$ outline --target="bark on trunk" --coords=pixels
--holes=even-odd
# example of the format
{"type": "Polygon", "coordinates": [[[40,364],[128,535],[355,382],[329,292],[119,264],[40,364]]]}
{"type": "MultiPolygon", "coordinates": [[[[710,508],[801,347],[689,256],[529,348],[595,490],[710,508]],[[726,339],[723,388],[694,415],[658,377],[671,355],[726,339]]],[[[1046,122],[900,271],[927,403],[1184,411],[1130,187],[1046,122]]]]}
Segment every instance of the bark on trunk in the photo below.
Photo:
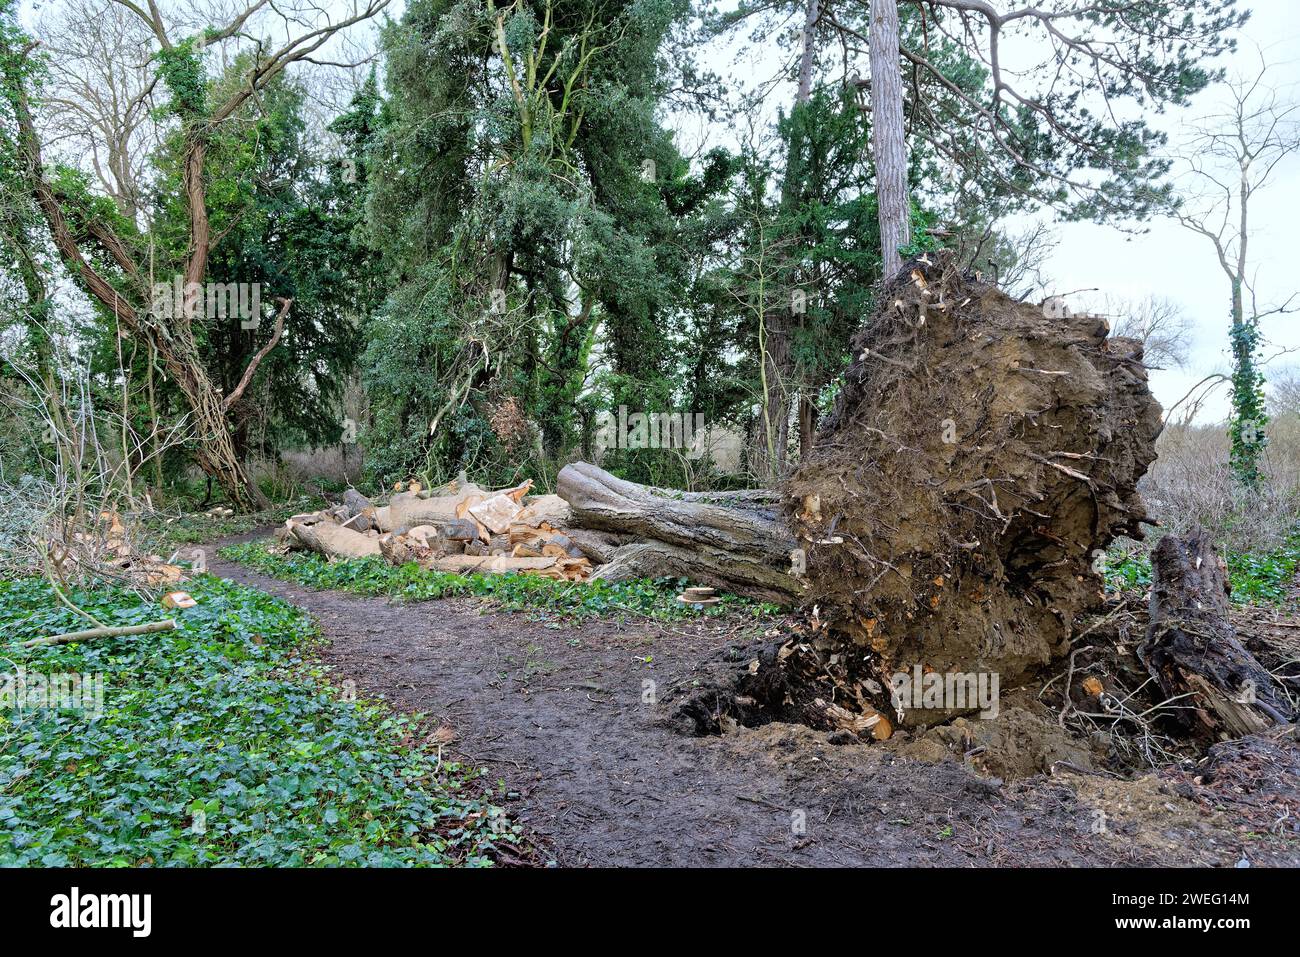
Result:
{"type": "Polygon", "coordinates": [[[739,594],[787,603],[803,593],[802,584],[790,571],[795,542],[770,505],[770,493],[764,491],[737,493],[673,493],[621,480],[588,463],[575,463],[561,470],[556,492],[571,505],[573,525],[629,536],[636,541],[613,552],[597,574],[612,581],[637,577],[681,576],[739,594]]]}
{"type": "Polygon", "coordinates": [[[1195,526],[1185,537],[1165,536],[1154,550],[1150,625],[1138,655],[1169,698],[1191,695],[1176,704],[1196,708],[1187,722],[1210,734],[1223,732],[1236,737],[1261,731],[1274,723],[1286,723],[1294,719],[1288,702],[1267,671],[1239,641],[1230,622],[1226,570],[1204,530],[1195,526]]]}
{"type": "Polygon", "coordinates": [[[814,396],[805,392],[799,397],[799,421],[800,461],[804,460],[811,452],[814,444],[818,415],[814,396]]]}
{"type": "Polygon", "coordinates": [[[900,63],[900,32],[897,0],[871,0],[871,19],[869,33],[871,88],[872,141],[876,175],[876,187],[884,276],[887,281],[893,279],[903,264],[899,249],[910,244],[910,223],[907,178],[908,157],[904,130],[903,93],[900,63]]]}
{"type": "Polygon", "coordinates": [[[811,93],[812,73],[815,57],[815,29],[820,13],[820,0],[808,0],[806,10],[805,21],[802,33],[802,48],[798,80],[797,103],[804,103],[808,101],[811,93]]]}

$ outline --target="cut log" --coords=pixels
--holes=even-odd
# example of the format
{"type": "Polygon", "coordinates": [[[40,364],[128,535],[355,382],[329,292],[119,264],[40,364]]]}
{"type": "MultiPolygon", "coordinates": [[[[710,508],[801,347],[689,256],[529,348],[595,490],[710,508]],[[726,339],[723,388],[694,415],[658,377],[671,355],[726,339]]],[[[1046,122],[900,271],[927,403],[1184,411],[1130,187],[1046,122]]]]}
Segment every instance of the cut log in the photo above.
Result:
{"type": "Polygon", "coordinates": [[[538,572],[556,567],[557,559],[548,557],[536,558],[514,558],[507,556],[490,556],[453,555],[430,560],[426,565],[434,570],[461,574],[472,572],[492,573],[515,572],[538,572]]]}
{"type": "Polygon", "coordinates": [[[566,535],[558,532],[547,534],[543,548],[543,554],[556,557],[581,558],[585,556],[582,551],[574,541],[566,535]]]}
{"type": "Polygon", "coordinates": [[[1288,723],[1294,719],[1290,704],[1267,670],[1241,644],[1229,619],[1229,587],[1225,568],[1205,530],[1195,526],[1185,537],[1165,536],[1155,548],[1152,558],[1153,580],[1150,603],[1150,621],[1145,641],[1138,647],[1138,655],[1168,698],[1191,695],[1178,704],[1194,704],[1195,721],[1203,732],[1238,737],[1261,731],[1276,723],[1288,723]]]}
{"type": "Polygon", "coordinates": [[[641,540],[617,550],[598,574],[612,581],[635,577],[683,576],[739,594],[786,604],[803,593],[801,583],[789,572],[795,541],[773,510],[749,501],[749,507],[737,508],[682,497],[689,493],[670,493],[617,478],[591,464],[579,462],[565,467],[558,478],[557,493],[571,506],[575,526],[612,532],[641,540]]]}
{"type": "Polygon", "coordinates": [[[415,554],[409,539],[389,533],[385,533],[378,540],[381,555],[391,564],[399,566],[414,560],[415,554]]]}
{"type": "Polygon", "coordinates": [[[375,507],[367,498],[351,487],[344,492],[343,507],[347,513],[343,524],[350,528],[363,532],[380,528],[375,507]]]}
{"type": "Polygon", "coordinates": [[[311,550],[331,559],[351,559],[382,555],[379,540],[340,525],[322,522],[314,525],[301,524],[293,526],[291,531],[295,538],[311,550]]]}
{"type": "Polygon", "coordinates": [[[463,517],[463,513],[457,514],[458,507],[470,499],[482,499],[491,493],[475,485],[466,484],[453,494],[424,498],[420,493],[400,492],[392,495],[389,501],[389,519],[393,528],[410,527],[422,524],[435,524],[463,517]]]}
{"type": "Polygon", "coordinates": [[[403,525],[393,529],[393,534],[400,536],[416,535],[428,541],[439,536],[447,541],[463,543],[473,541],[479,537],[478,526],[472,520],[452,518],[453,519],[431,519],[414,526],[403,525]]]}

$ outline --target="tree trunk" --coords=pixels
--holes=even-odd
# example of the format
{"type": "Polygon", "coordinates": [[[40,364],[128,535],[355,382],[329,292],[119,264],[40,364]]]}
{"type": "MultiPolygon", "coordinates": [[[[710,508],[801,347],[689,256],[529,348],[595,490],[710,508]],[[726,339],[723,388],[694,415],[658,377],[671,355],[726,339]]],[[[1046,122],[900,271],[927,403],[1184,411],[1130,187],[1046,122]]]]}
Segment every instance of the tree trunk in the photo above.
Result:
{"type": "Polygon", "coordinates": [[[808,0],[804,25],[802,33],[802,50],[798,78],[797,103],[805,103],[809,100],[811,92],[812,73],[815,57],[815,29],[820,13],[819,0],[808,0]]]}
{"type": "MultiPolygon", "coordinates": [[[[788,253],[782,252],[777,275],[781,277],[781,297],[772,308],[766,308],[763,317],[763,334],[760,338],[763,381],[762,406],[756,432],[749,445],[758,452],[751,456],[751,471],[774,485],[784,478],[787,470],[790,418],[794,399],[796,366],[793,347],[794,330],[804,322],[805,309],[795,310],[792,298],[785,292],[805,285],[807,279],[784,265],[788,253]]],[[[820,0],[807,0],[798,73],[796,106],[803,106],[810,101],[816,50],[816,27],[821,11],[820,0]]],[[[802,143],[793,137],[788,146],[785,175],[782,186],[781,212],[788,215],[799,203],[799,183],[793,182],[792,175],[802,143]]]]}
{"type": "MultiPolygon", "coordinates": [[[[216,480],[236,508],[246,511],[267,506],[266,499],[248,476],[233,447],[226,417],[226,403],[214,386],[200,358],[188,319],[199,306],[189,286],[183,316],[173,328],[150,314],[152,290],[124,242],[100,222],[70,223],[54,190],[45,177],[40,142],[33,124],[22,75],[6,71],[6,77],[15,89],[14,109],[26,183],[49,229],[54,244],[68,270],[86,292],[131,333],[144,339],[161,357],[189,405],[199,445],[197,461],[205,473],[216,480]],[[140,308],[100,274],[82,251],[81,244],[97,246],[135,286],[136,298],[146,304],[140,308]]],[[[191,254],[186,266],[186,282],[203,282],[210,238],[202,186],[203,144],[201,138],[192,141],[185,160],[185,185],[191,216],[191,254]]],[[[277,331],[282,329],[283,310],[277,322],[277,331]]]]}
{"type": "Polygon", "coordinates": [[[803,593],[802,583],[790,572],[795,542],[770,505],[771,493],[673,493],[621,480],[586,462],[565,466],[558,479],[557,494],[570,504],[574,526],[626,535],[636,541],[613,551],[597,575],[610,580],[649,577],[682,577],[755,598],[788,603],[803,593]]]}
{"type": "Polygon", "coordinates": [[[800,461],[804,460],[810,453],[813,446],[816,430],[818,414],[815,400],[815,396],[805,391],[799,396],[799,421],[800,461]]]}
{"type": "Polygon", "coordinates": [[[760,481],[776,485],[784,476],[788,459],[790,396],[789,385],[793,377],[792,328],[794,320],[790,313],[790,303],[782,301],[765,311],[762,319],[764,326],[760,342],[762,369],[762,393],[759,414],[750,443],[749,470],[760,481]]]}
{"type": "Polygon", "coordinates": [[[876,189],[884,278],[891,281],[903,265],[899,249],[910,244],[910,212],[907,181],[908,157],[904,128],[902,77],[900,65],[900,32],[897,0],[871,0],[871,17],[869,34],[871,89],[872,142],[876,176],[876,189]]]}
{"type": "Polygon", "coordinates": [[[1193,716],[1183,720],[1211,736],[1223,732],[1235,737],[1262,731],[1272,724],[1292,721],[1291,707],[1269,673],[1239,642],[1229,620],[1227,571],[1203,528],[1195,527],[1183,538],[1168,535],[1159,542],[1152,557],[1153,573],[1149,628],[1137,653],[1168,698],[1187,695],[1175,705],[1194,706],[1193,716]]]}

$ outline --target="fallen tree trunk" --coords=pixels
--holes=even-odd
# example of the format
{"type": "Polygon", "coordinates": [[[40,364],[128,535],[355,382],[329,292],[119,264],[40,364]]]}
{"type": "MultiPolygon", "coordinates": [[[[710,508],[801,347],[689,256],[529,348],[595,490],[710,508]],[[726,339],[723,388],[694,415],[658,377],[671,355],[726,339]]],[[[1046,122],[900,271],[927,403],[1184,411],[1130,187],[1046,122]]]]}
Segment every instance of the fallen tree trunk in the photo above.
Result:
{"type": "Polygon", "coordinates": [[[766,564],[760,556],[705,547],[685,548],[658,541],[630,543],[614,551],[607,562],[599,566],[593,574],[593,578],[611,581],[665,577],[684,578],[755,598],[780,604],[788,604],[794,596],[791,591],[793,577],[766,564]]]}
{"type": "Polygon", "coordinates": [[[574,525],[627,536],[635,541],[612,552],[596,575],[611,580],[644,577],[681,576],[742,595],[789,604],[803,593],[802,583],[790,572],[795,542],[770,503],[772,493],[673,493],[621,480],[587,462],[568,465],[560,472],[556,493],[570,505],[574,525]],[[716,504],[716,500],[744,503],[742,508],[716,504]]]}
{"type": "Polygon", "coordinates": [[[1167,698],[1186,697],[1179,704],[1195,709],[1178,713],[1195,715],[1184,722],[1210,734],[1226,733],[1234,738],[1261,731],[1274,724],[1293,721],[1291,706],[1268,672],[1240,642],[1230,621],[1226,569],[1204,530],[1196,526],[1184,537],[1167,536],[1159,542],[1152,555],[1153,583],[1150,602],[1150,621],[1145,640],[1138,648],[1138,656],[1159,684],[1167,698]]]}

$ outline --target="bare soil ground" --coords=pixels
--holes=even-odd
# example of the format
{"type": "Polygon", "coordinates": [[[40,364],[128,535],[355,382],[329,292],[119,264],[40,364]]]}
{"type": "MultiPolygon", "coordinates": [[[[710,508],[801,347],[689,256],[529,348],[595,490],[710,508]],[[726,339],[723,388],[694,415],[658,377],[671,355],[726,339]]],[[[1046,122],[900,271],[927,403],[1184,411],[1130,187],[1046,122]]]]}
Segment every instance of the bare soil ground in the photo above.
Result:
{"type": "Polygon", "coordinates": [[[209,571],[285,598],[315,615],[328,641],[321,654],[337,681],[353,679],[360,694],[384,697],[396,710],[425,714],[431,742],[461,760],[488,767],[506,805],[535,836],[541,860],[565,866],[1103,866],[1136,865],[1300,865],[1300,834],[1296,826],[1299,749],[1289,737],[1218,755],[1216,766],[1164,772],[1128,782],[1057,767],[1056,773],[1003,784],[980,777],[958,760],[917,761],[880,745],[831,743],[826,733],[780,722],[709,737],[688,737],[666,726],[667,707],[642,701],[652,680],[658,699],[669,686],[704,676],[720,657],[757,639],[752,622],[737,618],[672,626],[649,620],[570,623],[486,610],[474,599],[405,604],[299,587],[214,558],[209,571]]]}

